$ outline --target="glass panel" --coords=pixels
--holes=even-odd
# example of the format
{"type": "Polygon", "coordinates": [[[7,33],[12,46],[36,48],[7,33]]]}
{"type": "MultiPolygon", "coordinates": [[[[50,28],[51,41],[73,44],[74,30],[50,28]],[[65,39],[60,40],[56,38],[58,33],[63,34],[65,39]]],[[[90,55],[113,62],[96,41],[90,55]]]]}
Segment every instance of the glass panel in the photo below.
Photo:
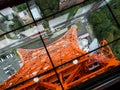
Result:
{"type": "MultiPolygon", "coordinates": [[[[26,3],[24,3],[13,7],[14,12],[16,12],[16,14],[17,14],[19,19],[21,20],[23,26],[24,25],[25,25],[29,23],[33,22],[33,20],[27,7],[26,3]]],[[[33,9],[34,9],[34,8],[33,7],[33,9]]]]}
{"type": "Polygon", "coordinates": [[[82,3],[82,2],[86,0],[59,0],[59,9],[61,10],[65,8],[67,8],[76,4],[82,3]]]}
{"type": "MultiPolygon", "coordinates": [[[[116,23],[114,19],[109,11],[109,9],[104,4],[100,6],[101,7],[95,10],[91,13],[89,14],[88,19],[91,25],[92,25],[93,31],[95,35],[98,39],[100,41],[104,39],[106,39],[108,43],[109,42],[110,42],[114,40],[119,38],[120,37],[120,33],[119,29],[116,25],[116,23]]],[[[113,45],[110,45],[114,53],[118,58],[119,56],[116,52],[119,47],[118,48],[119,44],[119,42],[118,40],[115,44],[115,45],[117,48],[114,47],[114,43],[113,45]]],[[[113,1],[109,1],[110,3],[113,1]]]]}
{"type": "MultiPolygon", "coordinates": [[[[7,46],[4,46],[4,48],[1,48],[0,51],[0,63],[1,71],[0,76],[4,77],[2,78],[0,78],[0,82],[2,82],[8,79],[7,84],[10,84],[11,81],[14,86],[18,81],[20,78],[19,82],[21,82],[25,80],[33,77],[34,75],[43,73],[45,71],[42,69],[46,68],[41,66],[42,64],[44,67],[44,63],[41,62],[41,58],[38,56],[42,56],[39,50],[45,51],[43,47],[41,48],[39,47],[43,46],[39,36],[38,32],[41,28],[40,24],[39,23],[38,27],[33,26],[35,25],[31,25],[25,28],[28,29],[20,33],[20,38],[14,39],[16,38],[7,39],[3,40],[7,42],[7,40],[11,42],[8,42],[8,45],[2,43],[1,41],[1,47],[2,45],[2,44],[7,46]],[[31,67],[28,67],[32,64],[33,69],[31,71],[31,67]],[[26,79],[22,77],[22,76],[26,77],[26,79]],[[8,80],[12,78],[12,80],[8,80]],[[20,79],[21,77],[23,79],[20,79]],[[39,71],[40,69],[40,73],[39,71]],[[22,37],[23,36],[25,37],[22,37]],[[15,42],[12,42],[13,41],[15,42]],[[34,69],[35,68],[37,69],[34,69]],[[33,74],[30,74],[31,73],[33,74]],[[16,83],[13,83],[14,82],[16,83]]],[[[51,68],[52,70],[51,64],[49,65],[51,68]]],[[[46,53],[46,58],[48,58],[47,55],[46,53]]],[[[13,31],[12,33],[14,33],[13,31]]]]}
{"type": "Polygon", "coordinates": [[[41,10],[41,14],[42,13],[44,17],[54,13],[58,11],[58,0],[35,0],[36,4],[38,5],[41,10]]]}
{"type": "Polygon", "coordinates": [[[120,11],[120,5],[119,7],[120,1],[118,0],[111,0],[109,3],[110,6],[114,14],[117,19],[119,24],[120,24],[120,14],[119,9],[120,11]]]}
{"type": "MultiPolygon", "coordinates": [[[[0,50],[0,73],[3,78],[0,77],[0,83],[7,79],[9,80],[4,84],[4,88],[8,88],[8,87],[19,83],[25,81],[24,84],[25,85],[32,82],[33,84],[30,86],[22,87],[22,89],[26,89],[28,90],[32,88],[35,89],[49,89],[53,90],[56,89],[60,89],[62,84],[65,89],[71,89],[79,85],[84,82],[96,77],[106,72],[112,68],[118,66],[120,57],[119,58],[120,50],[120,41],[112,42],[120,37],[119,29],[111,13],[103,0],[102,1],[94,0],[84,2],[84,1],[79,0],[82,4],[75,6],[60,13],[56,14],[41,21],[38,21],[43,17],[49,16],[54,13],[58,10],[61,9],[58,5],[59,3],[55,0],[46,0],[40,0],[36,1],[32,0],[28,2],[33,16],[35,20],[34,24],[24,25],[33,21],[25,22],[22,28],[7,34],[3,36],[1,34],[0,43],[1,43],[0,50]],[[107,47],[106,44],[110,44],[107,47]]],[[[30,13],[28,9],[26,9],[26,4],[22,4],[24,5],[14,7],[21,13],[20,16],[28,14],[32,20],[30,13]],[[22,12],[25,10],[27,13],[22,12]]],[[[62,8],[63,9],[79,2],[76,0],[71,1],[61,0],[61,4],[68,1],[69,5],[62,8]]],[[[4,22],[5,18],[1,13],[0,23],[4,22]]],[[[3,32],[11,31],[6,29],[0,28],[3,32]]],[[[111,7],[115,7],[110,4],[114,1],[108,1],[111,7]]],[[[14,24],[10,27],[15,30],[14,24]]],[[[8,17],[11,19],[11,16],[8,17]]]]}
{"type": "Polygon", "coordinates": [[[2,32],[7,32],[21,27],[22,26],[32,22],[33,21],[30,15],[26,5],[24,2],[23,4],[16,6],[11,8],[11,7],[6,8],[2,10],[0,10],[0,28],[2,32]]]}
{"type": "Polygon", "coordinates": [[[11,77],[11,75],[13,75],[20,67],[22,62],[20,60],[15,49],[10,50],[6,48],[6,51],[2,50],[1,49],[2,53],[0,53],[0,68],[1,66],[0,71],[1,72],[0,75],[1,75],[0,82],[2,82],[7,79],[11,77]]]}

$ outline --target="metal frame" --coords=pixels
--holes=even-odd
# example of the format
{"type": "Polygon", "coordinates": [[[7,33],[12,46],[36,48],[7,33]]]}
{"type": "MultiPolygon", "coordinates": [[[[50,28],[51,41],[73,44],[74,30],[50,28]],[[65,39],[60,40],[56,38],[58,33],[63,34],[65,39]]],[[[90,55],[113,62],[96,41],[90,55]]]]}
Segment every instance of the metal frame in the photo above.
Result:
{"type": "MultiPolygon", "coordinates": [[[[46,17],[43,17],[43,18],[36,21],[37,20],[34,20],[33,16],[30,10],[27,0],[26,1],[26,3],[28,7],[28,11],[29,10],[33,20],[33,22],[31,22],[31,23],[18,28],[13,30],[0,35],[0,38],[2,36],[10,33],[18,30],[31,24],[35,24],[35,26],[37,26],[37,22],[44,20],[50,17],[62,12],[71,8],[75,6],[78,6],[80,4],[77,4],[68,8],[61,11],[59,11],[46,17]]],[[[64,90],[62,83],[63,82],[62,78],[62,74],[60,74],[60,78],[56,70],[58,67],[62,67],[61,66],[66,64],[72,62],[72,60],[65,63],[56,67],[54,65],[51,58],[49,53],[47,49],[44,41],[43,40],[42,36],[40,35],[40,39],[42,40],[44,47],[50,60],[53,67],[53,71],[54,70],[59,81],[62,88],[62,90],[64,90]]],[[[108,45],[109,45],[120,40],[120,38],[117,39],[112,41],[113,42],[107,43],[104,45],[98,48],[97,48],[94,50],[90,52],[84,54],[79,57],[83,57],[88,54],[92,52],[107,46],[108,45]]],[[[115,16],[110,6],[108,5],[110,4],[105,5],[107,6],[109,10],[117,25],[120,30],[120,23],[119,25],[118,21],[115,16]]],[[[82,4],[90,0],[85,0],[87,1],[80,3],[82,4]]],[[[71,78],[67,80],[68,82],[72,79],[71,78]]],[[[76,70],[76,68],[74,72],[78,71],[76,70]]],[[[104,0],[105,2],[107,1],[105,0],[104,0]]],[[[38,33],[40,34],[40,32],[38,33]]],[[[40,75],[42,75],[41,73],[40,75]]]]}

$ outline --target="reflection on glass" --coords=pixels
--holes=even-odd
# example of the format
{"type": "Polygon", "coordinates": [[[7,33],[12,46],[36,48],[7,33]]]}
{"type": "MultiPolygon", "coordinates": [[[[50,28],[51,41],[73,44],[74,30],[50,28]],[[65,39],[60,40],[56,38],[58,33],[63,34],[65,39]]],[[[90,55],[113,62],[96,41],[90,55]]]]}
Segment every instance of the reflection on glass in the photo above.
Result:
{"type": "MultiPolygon", "coordinates": [[[[4,79],[0,79],[0,81],[6,80],[8,78],[0,87],[1,88],[5,89],[22,82],[25,81],[24,85],[27,87],[23,87],[22,85],[13,88],[17,89],[21,88],[24,89],[30,89],[32,86],[32,89],[41,89],[46,90],[44,89],[58,90],[61,88],[60,81],[65,89],[69,89],[80,84],[94,77],[94,78],[101,74],[106,72],[112,68],[120,65],[120,62],[116,59],[119,59],[119,55],[120,43],[116,42],[111,45],[103,46],[116,39],[120,36],[119,30],[114,21],[107,7],[105,2],[101,1],[97,3],[93,1],[91,4],[85,2],[84,5],[78,6],[75,7],[57,15],[53,19],[53,17],[48,18],[44,21],[36,22],[37,26],[32,24],[21,29],[24,30],[18,30],[0,38],[1,47],[0,54],[0,63],[3,68],[0,68],[1,72],[1,76],[5,75],[4,79]],[[54,65],[59,77],[59,80],[54,71],[45,49],[44,49],[42,40],[40,40],[40,34],[43,38],[43,40],[47,46],[46,46],[54,65]],[[100,47],[105,46],[100,49],[94,50],[100,47]],[[29,82],[25,80],[30,79],[29,82]]],[[[53,12],[47,14],[48,15],[54,12],[53,4],[49,5],[50,1],[45,1],[41,0],[35,1],[31,0],[29,3],[32,14],[35,20],[42,18],[42,13],[46,14],[46,10],[53,12]],[[41,8],[40,4],[42,3],[48,8],[42,7],[43,11],[39,11],[38,8],[41,8]]],[[[25,6],[21,6],[24,7],[19,14],[21,18],[25,17],[30,16],[25,6]]],[[[61,0],[61,2],[65,2],[68,0],[61,0]]],[[[14,17],[10,16],[7,18],[11,19],[14,17]]],[[[1,18],[1,22],[3,21],[1,18]]],[[[107,2],[110,3],[110,1],[107,2]]],[[[78,0],[73,0],[76,1],[78,0]]]]}
{"type": "Polygon", "coordinates": [[[44,16],[48,16],[58,11],[58,0],[35,0],[35,2],[39,7],[41,10],[42,15],[44,16]]]}
{"type": "Polygon", "coordinates": [[[16,5],[18,6],[13,7],[14,11],[16,11],[16,14],[18,14],[20,21],[21,19],[22,25],[23,25],[27,24],[33,21],[32,20],[32,19],[29,11],[28,11],[26,3],[22,3],[24,4],[16,5]]]}
{"type": "Polygon", "coordinates": [[[120,5],[119,7],[120,1],[118,0],[111,0],[109,3],[110,6],[114,14],[117,19],[119,24],[120,24],[120,10],[119,12],[120,8],[120,5]]]}
{"type": "MultiPolygon", "coordinates": [[[[101,2],[101,5],[99,6],[97,6],[97,4],[92,6],[94,7],[92,8],[93,10],[92,13],[89,14],[88,19],[91,24],[93,28],[94,33],[98,39],[100,41],[104,39],[105,39],[109,42],[110,42],[120,37],[120,31],[118,27],[116,25],[115,21],[112,16],[108,9],[105,5],[106,4],[105,2],[101,2]],[[95,9],[96,7],[96,10],[93,9],[95,9]]],[[[118,45],[119,47],[119,40],[118,42],[111,45],[110,45],[115,55],[119,58],[118,52],[119,48],[118,45]],[[114,46],[115,44],[115,48],[114,46]]],[[[116,4],[118,3],[113,0],[109,0],[108,3],[110,3],[110,5],[114,3],[116,3],[116,4]]],[[[116,13],[115,14],[116,16],[116,13]]]]}
{"type": "Polygon", "coordinates": [[[6,48],[5,52],[3,49],[2,52],[0,55],[0,68],[1,66],[0,73],[1,71],[0,76],[1,74],[2,78],[0,78],[0,82],[2,82],[7,79],[11,77],[19,68],[20,66],[18,62],[20,61],[20,60],[17,55],[15,50],[8,51],[6,48]]]}

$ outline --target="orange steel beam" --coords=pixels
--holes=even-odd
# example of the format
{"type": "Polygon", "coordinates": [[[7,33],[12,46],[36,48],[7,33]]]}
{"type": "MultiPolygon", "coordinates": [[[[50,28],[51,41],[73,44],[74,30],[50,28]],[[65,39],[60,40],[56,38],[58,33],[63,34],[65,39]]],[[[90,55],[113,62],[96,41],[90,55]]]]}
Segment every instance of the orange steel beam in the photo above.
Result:
{"type": "MultiPolygon", "coordinates": [[[[0,88],[4,88],[2,89],[8,88],[14,85],[24,81],[35,76],[48,70],[52,69],[52,67],[50,63],[49,59],[44,48],[42,47],[43,48],[33,49],[18,49],[18,54],[19,54],[21,59],[23,63],[23,66],[13,75],[7,80],[0,85],[0,88]],[[31,66],[33,67],[30,67],[31,66]]],[[[80,50],[79,45],[77,41],[77,39],[76,30],[73,28],[71,28],[63,37],[58,40],[47,46],[47,48],[50,53],[50,55],[55,65],[56,66],[60,65],[79,56],[85,53],[84,51],[80,50]]]]}
{"type": "MultiPolygon", "coordinates": [[[[87,79],[95,77],[95,76],[100,74],[106,71],[107,70],[109,70],[109,67],[112,66],[117,65],[118,64],[117,60],[116,62],[115,61],[111,59],[107,59],[110,61],[108,62],[113,61],[114,62],[113,65],[109,65],[112,63],[110,63],[104,67],[103,67],[95,72],[92,73],[84,76],[84,77],[74,80],[76,81],[71,80],[73,81],[69,81],[69,84],[67,80],[70,78],[72,78],[71,75],[73,74],[74,75],[73,78],[74,78],[80,74],[77,73],[82,69],[78,69],[78,71],[76,70],[77,72],[73,71],[69,71],[71,70],[68,71],[70,72],[68,76],[70,76],[64,80],[63,83],[64,87],[67,89],[73,86],[77,85],[81,82],[88,80],[87,79]],[[116,64],[114,64],[115,62],[116,64]]],[[[53,74],[53,75],[48,77],[42,76],[45,78],[40,77],[40,80],[44,81],[44,80],[52,77],[53,76],[54,76],[55,79],[55,74],[53,74]]],[[[66,74],[62,73],[65,71],[65,68],[60,74],[64,74],[62,76],[62,78],[66,77],[64,75],[66,74]]],[[[49,87],[44,84],[45,89],[46,88],[50,88],[49,89],[51,88],[49,87]]],[[[73,67],[75,67],[75,69],[77,69],[76,68],[74,64],[73,63],[73,67]]],[[[56,85],[55,87],[58,88],[60,87],[56,85]]],[[[78,64],[77,67],[78,65],[78,67],[82,65],[78,64]]],[[[46,76],[50,74],[49,73],[47,74],[46,75],[46,76]]],[[[66,69],[67,71],[68,69],[67,67],[66,69]]],[[[23,88],[23,84],[21,87],[23,88]]],[[[19,90],[21,89],[17,89],[15,90],[19,90]]],[[[80,61],[79,63],[81,63],[80,61]]],[[[70,66],[69,68],[71,68],[70,66]]],[[[57,81],[57,78],[56,79],[57,81]]],[[[26,87],[26,84],[25,85],[26,87]]]]}
{"type": "MultiPolygon", "coordinates": [[[[100,49],[100,53],[104,53],[105,55],[106,56],[112,58],[116,58],[113,53],[109,45],[106,46],[100,49]]],[[[101,46],[103,46],[107,44],[107,41],[105,39],[100,42],[101,46]]]]}
{"type": "Polygon", "coordinates": [[[71,75],[69,75],[69,76],[65,81],[66,84],[74,80],[75,77],[74,76],[78,73],[81,66],[79,65],[75,66],[75,69],[73,70],[71,75]]]}
{"type": "MultiPolygon", "coordinates": [[[[48,45],[47,48],[54,63],[56,67],[66,62],[73,60],[77,57],[79,57],[77,59],[78,63],[76,64],[72,63],[68,63],[56,69],[58,73],[63,86],[65,89],[66,90],[70,89],[70,88],[79,84],[82,82],[83,82],[100,74],[108,70],[112,67],[114,67],[120,65],[120,62],[116,60],[115,61],[115,57],[108,45],[106,49],[106,47],[99,50],[100,53],[99,54],[89,55],[89,54],[82,57],[80,57],[81,55],[87,53],[82,50],[81,50],[77,40],[77,36],[75,28],[71,28],[63,37],[56,41],[48,45]],[[112,57],[110,56],[112,53],[112,57]]],[[[52,69],[52,67],[48,57],[43,47],[36,49],[19,49],[18,52],[23,63],[23,66],[13,75],[7,80],[0,85],[0,90],[3,90],[13,86],[22,82],[22,84],[17,86],[12,89],[17,90],[39,90],[37,89],[44,90],[61,90],[59,83],[54,71],[53,70],[49,72],[42,76],[36,77],[38,81],[34,81],[35,77],[34,79],[31,79],[30,78],[37,76],[37,75],[52,69]],[[24,81],[26,80],[29,79],[27,82],[23,82],[24,81]]],[[[104,39],[101,43],[101,47],[102,46],[108,43],[105,40],[104,39]]]]}

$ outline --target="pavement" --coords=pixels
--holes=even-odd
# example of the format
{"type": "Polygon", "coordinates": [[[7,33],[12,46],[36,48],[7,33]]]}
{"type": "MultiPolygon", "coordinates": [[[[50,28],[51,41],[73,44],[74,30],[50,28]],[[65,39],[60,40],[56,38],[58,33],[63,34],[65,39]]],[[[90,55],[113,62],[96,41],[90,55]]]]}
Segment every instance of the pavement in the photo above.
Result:
{"type": "MultiPolygon", "coordinates": [[[[16,72],[20,67],[20,58],[16,55],[14,54],[16,53],[12,53],[15,55],[12,57],[8,54],[11,54],[11,52],[14,52],[12,51],[22,47],[30,49],[38,48],[44,45],[41,43],[40,37],[38,37],[31,39],[27,37],[28,38],[25,38],[16,42],[15,42],[12,44],[6,47],[7,48],[0,49],[0,52],[1,56],[5,56],[4,60],[5,61],[1,62],[2,61],[0,57],[0,77],[1,75],[0,80],[0,82],[2,82],[8,78],[10,76],[6,75],[4,68],[10,65],[12,66],[10,67],[13,67],[16,72]],[[9,55],[8,58],[6,58],[7,56],[5,55],[9,55]]],[[[91,33],[93,35],[92,33],[94,33],[90,30],[93,30],[88,26],[87,25],[89,24],[87,20],[86,22],[86,17],[83,18],[85,22],[82,22],[80,17],[83,16],[87,15],[85,14],[87,13],[82,14],[84,13],[80,14],[79,15],[79,16],[72,18],[74,19],[69,20],[70,23],[74,23],[73,22],[78,20],[79,22],[80,20],[80,30],[78,30],[78,36],[82,35],[86,33],[91,33]]],[[[53,42],[62,36],[67,30],[67,29],[63,30],[58,31],[51,36],[48,40],[49,41],[45,43],[46,45],[53,42]]],[[[2,58],[3,60],[3,57],[2,58]]]]}
{"type": "Polygon", "coordinates": [[[61,30],[54,33],[51,37],[52,38],[54,38],[64,33],[69,29],[65,28],[61,30]]]}
{"type": "MultiPolygon", "coordinates": [[[[13,51],[17,49],[22,47],[28,49],[32,49],[42,47],[43,45],[41,42],[41,41],[40,37],[39,37],[32,39],[26,38],[22,40],[20,40],[16,42],[12,43],[14,44],[9,45],[6,47],[2,49],[0,49],[0,55],[1,53],[0,58],[0,83],[7,79],[9,76],[10,78],[10,75],[16,72],[20,67],[21,61],[19,57],[20,56],[15,55],[15,53],[13,51]],[[9,72],[9,70],[11,68],[15,69],[14,70],[14,72],[9,72]],[[3,68],[7,68],[8,67],[8,69],[6,70],[3,68]],[[12,56],[9,54],[13,54],[12,56]],[[7,66],[11,66],[10,67],[9,69],[9,67],[7,66]]],[[[48,42],[45,43],[46,45],[51,43],[53,42],[62,36],[66,31],[62,30],[60,31],[55,33],[48,41],[48,42]]]]}

